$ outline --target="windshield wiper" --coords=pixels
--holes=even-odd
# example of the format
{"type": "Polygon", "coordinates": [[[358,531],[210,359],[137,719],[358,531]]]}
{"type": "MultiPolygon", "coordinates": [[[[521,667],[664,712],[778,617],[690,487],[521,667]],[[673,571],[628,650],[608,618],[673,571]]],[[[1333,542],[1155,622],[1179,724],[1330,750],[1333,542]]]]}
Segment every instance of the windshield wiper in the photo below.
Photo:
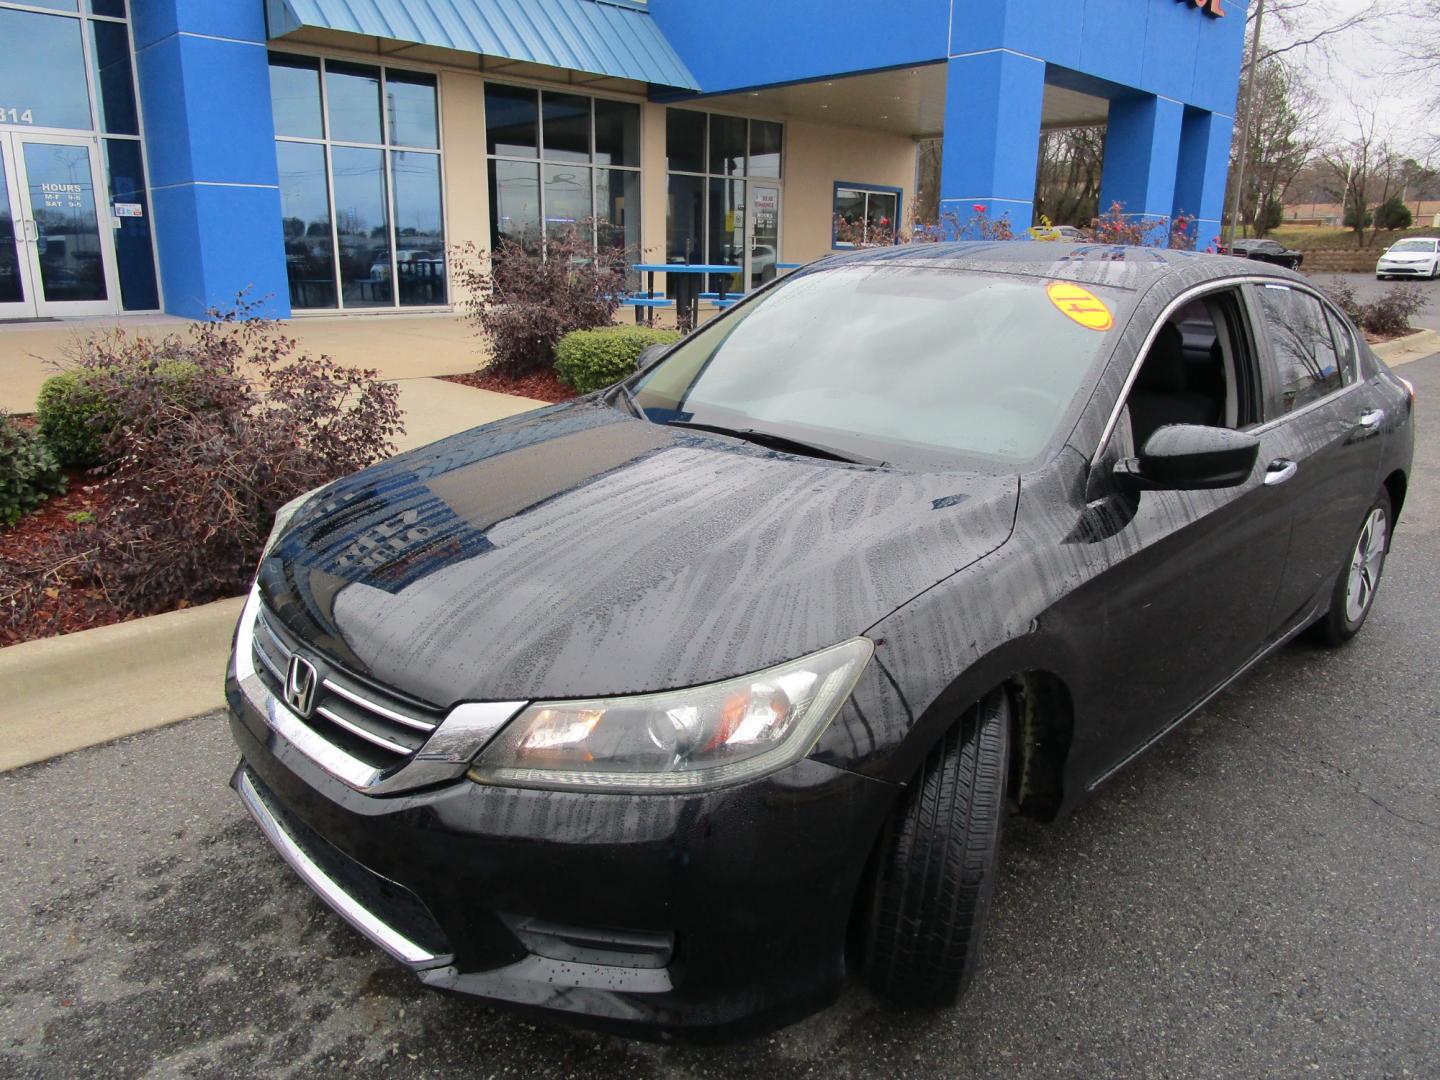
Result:
{"type": "Polygon", "coordinates": [[[616,385],[617,394],[612,396],[612,401],[617,397],[622,397],[630,411],[638,418],[648,420],[648,418],[637,402],[632,391],[623,382],[616,385]]]}
{"type": "Polygon", "coordinates": [[[666,421],[666,426],[706,431],[730,436],[774,449],[825,459],[870,466],[883,467],[887,462],[832,448],[824,445],[795,438],[777,433],[750,428],[738,429],[720,425],[678,420],[666,421]]]}

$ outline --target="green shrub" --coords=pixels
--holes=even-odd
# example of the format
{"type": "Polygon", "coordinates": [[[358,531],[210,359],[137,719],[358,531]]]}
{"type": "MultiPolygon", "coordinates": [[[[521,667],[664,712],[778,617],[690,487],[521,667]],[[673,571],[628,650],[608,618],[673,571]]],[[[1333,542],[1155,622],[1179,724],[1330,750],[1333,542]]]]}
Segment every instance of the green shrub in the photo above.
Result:
{"type": "Polygon", "coordinates": [[[191,360],[156,357],[145,366],[97,366],[65,371],[46,380],[37,396],[36,413],[39,433],[64,467],[83,469],[108,463],[107,445],[121,418],[112,405],[122,384],[142,377],[153,381],[156,399],[174,403],[184,403],[192,393],[198,368],[191,360]]]}
{"type": "Polygon", "coordinates": [[[1411,228],[1413,217],[1411,211],[1398,195],[1394,195],[1375,209],[1375,221],[1379,228],[1390,230],[1401,230],[1411,228]]]}
{"type": "Polygon", "coordinates": [[[0,526],[9,527],[18,522],[23,514],[35,509],[51,495],[63,493],[67,481],[53,454],[36,434],[13,423],[6,414],[0,411],[0,526]]]}
{"type": "Polygon", "coordinates": [[[669,344],[679,340],[679,331],[654,329],[636,326],[572,331],[561,338],[556,347],[556,370],[564,381],[582,394],[606,387],[633,373],[637,358],[648,347],[658,343],[669,344]]]}

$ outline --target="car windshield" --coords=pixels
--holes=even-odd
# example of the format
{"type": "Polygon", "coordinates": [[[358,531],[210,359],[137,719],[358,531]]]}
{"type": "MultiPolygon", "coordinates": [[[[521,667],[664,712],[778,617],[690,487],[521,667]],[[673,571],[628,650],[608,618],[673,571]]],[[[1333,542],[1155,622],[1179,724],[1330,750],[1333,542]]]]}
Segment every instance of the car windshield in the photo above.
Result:
{"type": "Polygon", "coordinates": [[[1009,466],[1031,461],[1050,445],[1100,357],[1124,323],[1134,296],[1127,290],[1021,276],[880,263],[844,266],[798,274],[700,329],[630,386],[635,403],[652,422],[687,424],[804,441],[854,458],[915,467],[955,467],[957,458],[1009,466]]]}
{"type": "Polygon", "coordinates": [[[1436,240],[1409,239],[1397,242],[1390,248],[1390,252],[1416,252],[1431,253],[1436,250],[1436,240]]]}

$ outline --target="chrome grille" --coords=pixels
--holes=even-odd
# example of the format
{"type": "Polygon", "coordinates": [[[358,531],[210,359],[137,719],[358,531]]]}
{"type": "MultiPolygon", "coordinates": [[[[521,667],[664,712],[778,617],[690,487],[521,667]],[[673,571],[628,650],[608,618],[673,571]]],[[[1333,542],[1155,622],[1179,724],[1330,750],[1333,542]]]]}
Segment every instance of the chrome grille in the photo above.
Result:
{"type": "Polygon", "coordinates": [[[287,669],[296,650],[315,665],[321,674],[311,718],[300,718],[318,734],[376,768],[386,768],[415,754],[439,725],[444,716],[438,710],[377,687],[340,667],[329,659],[304,648],[262,607],[256,620],[252,647],[262,681],[275,696],[283,700],[287,669]]]}

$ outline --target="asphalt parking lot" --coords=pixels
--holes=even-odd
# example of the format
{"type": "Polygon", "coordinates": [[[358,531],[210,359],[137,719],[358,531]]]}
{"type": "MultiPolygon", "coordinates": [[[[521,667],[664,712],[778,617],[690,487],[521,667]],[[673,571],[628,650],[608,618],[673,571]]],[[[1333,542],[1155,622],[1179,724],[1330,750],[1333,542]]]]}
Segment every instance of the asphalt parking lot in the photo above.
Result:
{"type": "Polygon", "coordinates": [[[1403,279],[1388,279],[1384,281],[1376,281],[1373,272],[1366,274],[1341,274],[1319,273],[1311,275],[1315,281],[1323,287],[1336,279],[1341,279],[1351,284],[1361,302],[1370,302],[1376,299],[1384,292],[1396,285],[1416,285],[1429,300],[1428,305],[1410,321],[1418,328],[1440,330],[1440,279],[1411,281],[1403,279]]]}
{"type": "Polygon", "coordinates": [[[0,776],[0,1077],[273,1077],[357,1074],[391,1077],[748,1077],[1078,1077],[1437,1076],[1440,1064],[1440,697],[1434,677],[1440,608],[1440,354],[1402,369],[1420,390],[1418,466],[1374,613],[1360,638],[1334,654],[1302,643],[1287,647],[1068,820],[1048,827],[1018,821],[1009,829],[988,954],[974,989],[960,1007],[917,1017],[896,1013],[852,985],[833,1008],[774,1035],[720,1049],[638,1043],[541,1023],[424,990],[328,911],[273,854],[225,784],[235,759],[219,717],[201,718],[0,776]]]}

